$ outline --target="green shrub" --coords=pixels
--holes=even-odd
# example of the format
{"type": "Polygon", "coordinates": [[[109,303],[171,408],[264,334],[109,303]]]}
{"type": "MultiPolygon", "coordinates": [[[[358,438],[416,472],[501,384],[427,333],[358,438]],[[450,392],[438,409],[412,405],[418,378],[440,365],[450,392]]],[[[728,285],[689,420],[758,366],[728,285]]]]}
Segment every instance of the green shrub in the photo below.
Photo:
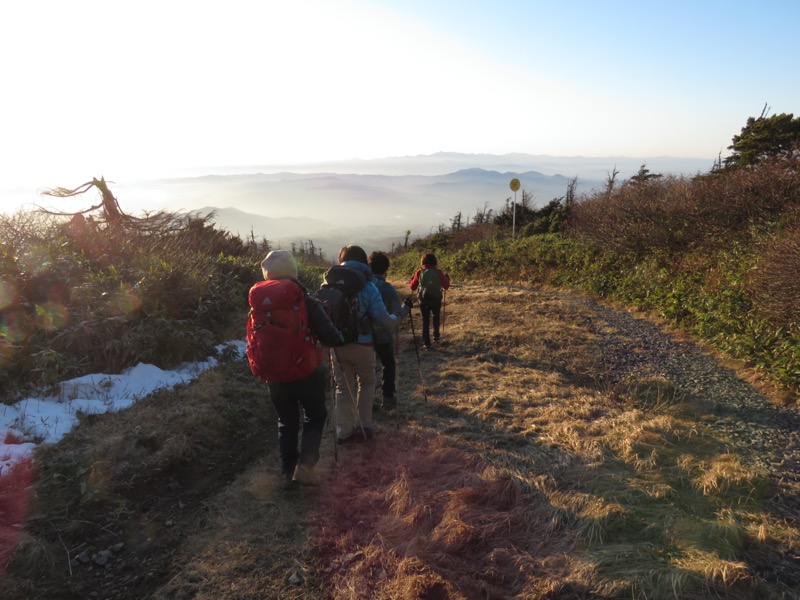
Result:
{"type": "MultiPolygon", "coordinates": [[[[523,232],[532,234],[511,239],[496,228],[462,245],[438,252],[439,262],[447,268],[454,280],[538,283],[577,288],[622,301],[678,324],[723,352],[750,362],[778,383],[800,390],[800,280],[796,275],[800,268],[800,165],[796,158],[761,162],[757,168],[725,170],[691,178],[662,177],[640,182],[627,182],[587,197],[572,206],[566,233],[543,233],[543,224],[533,220],[523,232]]],[[[441,235],[430,240],[419,240],[414,250],[393,256],[393,274],[411,274],[418,265],[420,250],[442,242],[441,235]]]]}
{"type": "Polygon", "coordinates": [[[143,360],[165,368],[207,357],[245,313],[247,289],[260,276],[259,259],[239,239],[201,223],[184,230],[171,225],[162,232],[150,230],[115,230],[84,226],[77,230],[63,221],[29,212],[0,221],[0,229],[5,235],[0,243],[0,366],[0,393],[23,392],[31,387],[50,386],[61,380],[91,372],[118,372],[143,360]]]}

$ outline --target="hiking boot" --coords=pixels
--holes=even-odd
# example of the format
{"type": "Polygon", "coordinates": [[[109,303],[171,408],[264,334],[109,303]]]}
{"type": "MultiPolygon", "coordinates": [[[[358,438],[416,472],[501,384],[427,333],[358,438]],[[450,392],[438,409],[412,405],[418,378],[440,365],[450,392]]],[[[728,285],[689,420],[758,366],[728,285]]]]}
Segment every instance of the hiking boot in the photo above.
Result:
{"type": "Polygon", "coordinates": [[[293,481],[304,486],[309,486],[318,487],[321,483],[320,477],[313,466],[309,466],[298,464],[294,473],[293,481]]]}
{"type": "Polygon", "coordinates": [[[281,481],[280,486],[282,491],[288,491],[292,490],[295,486],[294,487],[293,474],[290,472],[281,473],[281,481]]]}
{"type": "Polygon", "coordinates": [[[396,409],[397,404],[396,399],[391,396],[383,396],[382,405],[383,409],[388,411],[396,409]]]}
{"type": "Polygon", "coordinates": [[[352,438],[357,441],[363,441],[372,439],[374,435],[374,430],[370,427],[363,427],[365,428],[356,427],[353,434],[352,438]]]}
{"type": "Polygon", "coordinates": [[[426,350],[432,350],[432,345],[430,344],[424,344],[423,348],[426,350]]]}

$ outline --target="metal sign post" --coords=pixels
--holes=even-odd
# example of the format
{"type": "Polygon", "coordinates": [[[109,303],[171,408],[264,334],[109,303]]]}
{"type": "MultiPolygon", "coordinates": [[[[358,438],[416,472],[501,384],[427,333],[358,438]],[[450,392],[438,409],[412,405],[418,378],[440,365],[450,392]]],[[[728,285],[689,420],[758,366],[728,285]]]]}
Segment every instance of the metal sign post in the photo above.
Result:
{"type": "Polygon", "coordinates": [[[510,181],[510,188],[514,193],[514,200],[512,210],[512,238],[515,238],[516,220],[516,193],[520,187],[520,182],[516,177],[510,181]]]}

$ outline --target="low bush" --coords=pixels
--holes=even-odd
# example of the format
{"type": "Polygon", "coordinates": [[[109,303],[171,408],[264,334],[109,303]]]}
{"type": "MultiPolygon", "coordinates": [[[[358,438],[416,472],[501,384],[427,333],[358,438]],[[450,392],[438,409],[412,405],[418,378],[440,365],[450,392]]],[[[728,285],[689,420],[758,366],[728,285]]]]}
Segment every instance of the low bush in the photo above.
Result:
{"type": "Polygon", "coordinates": [[[90,372],[118,372],[143,360],[164,368],[209,356],[246,308],[246,291],[260,276],[256,249],[250,252],[238,238],[190,220],[186,226],[158,231],[117,230],[68,221],[39,213],[26,213],[0,219],[0,394],[21,393],[90,372]]]}

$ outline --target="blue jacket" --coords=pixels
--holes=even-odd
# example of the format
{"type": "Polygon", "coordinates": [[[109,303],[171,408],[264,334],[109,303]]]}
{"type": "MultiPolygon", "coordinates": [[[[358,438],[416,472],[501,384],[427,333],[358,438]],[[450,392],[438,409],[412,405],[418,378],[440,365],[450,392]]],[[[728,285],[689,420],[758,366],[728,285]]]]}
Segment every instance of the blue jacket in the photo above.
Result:
{"type": "MultiPolygon", "coordinates": [[[[381,297],[380,293],[373,280],[373,275],[369,266],[358,261],[346,261],[340,264],[346,267],[360,270],[366,275],[366,283],[359,293],[358,297],[359,303],[359,317],[368,317],[374,327],[392,331],[398,322],[398,318],[394,315],[388,313],[381,297]]],[[[356,343],[363,344],[374,344],[374,336],[371,328],[365,332],[361,332],[356,343]]]]}
{"type": "MultiPolygon", "coordinates": [[[[373,274],[373,282],[380,292],[382,300],[388,312],[401,318],[405,317],[408,311],[403,311],[404,306],[401,304],[399,296],[395,288],[389,283],[385,281],[385,274],[381,275],[373,274]]],[[[374,339],[375,343],[389,343],[393,341],[394,337],[394,333],[396,325],[387,330],[375,324],[374,329],[374,339]]]]}

